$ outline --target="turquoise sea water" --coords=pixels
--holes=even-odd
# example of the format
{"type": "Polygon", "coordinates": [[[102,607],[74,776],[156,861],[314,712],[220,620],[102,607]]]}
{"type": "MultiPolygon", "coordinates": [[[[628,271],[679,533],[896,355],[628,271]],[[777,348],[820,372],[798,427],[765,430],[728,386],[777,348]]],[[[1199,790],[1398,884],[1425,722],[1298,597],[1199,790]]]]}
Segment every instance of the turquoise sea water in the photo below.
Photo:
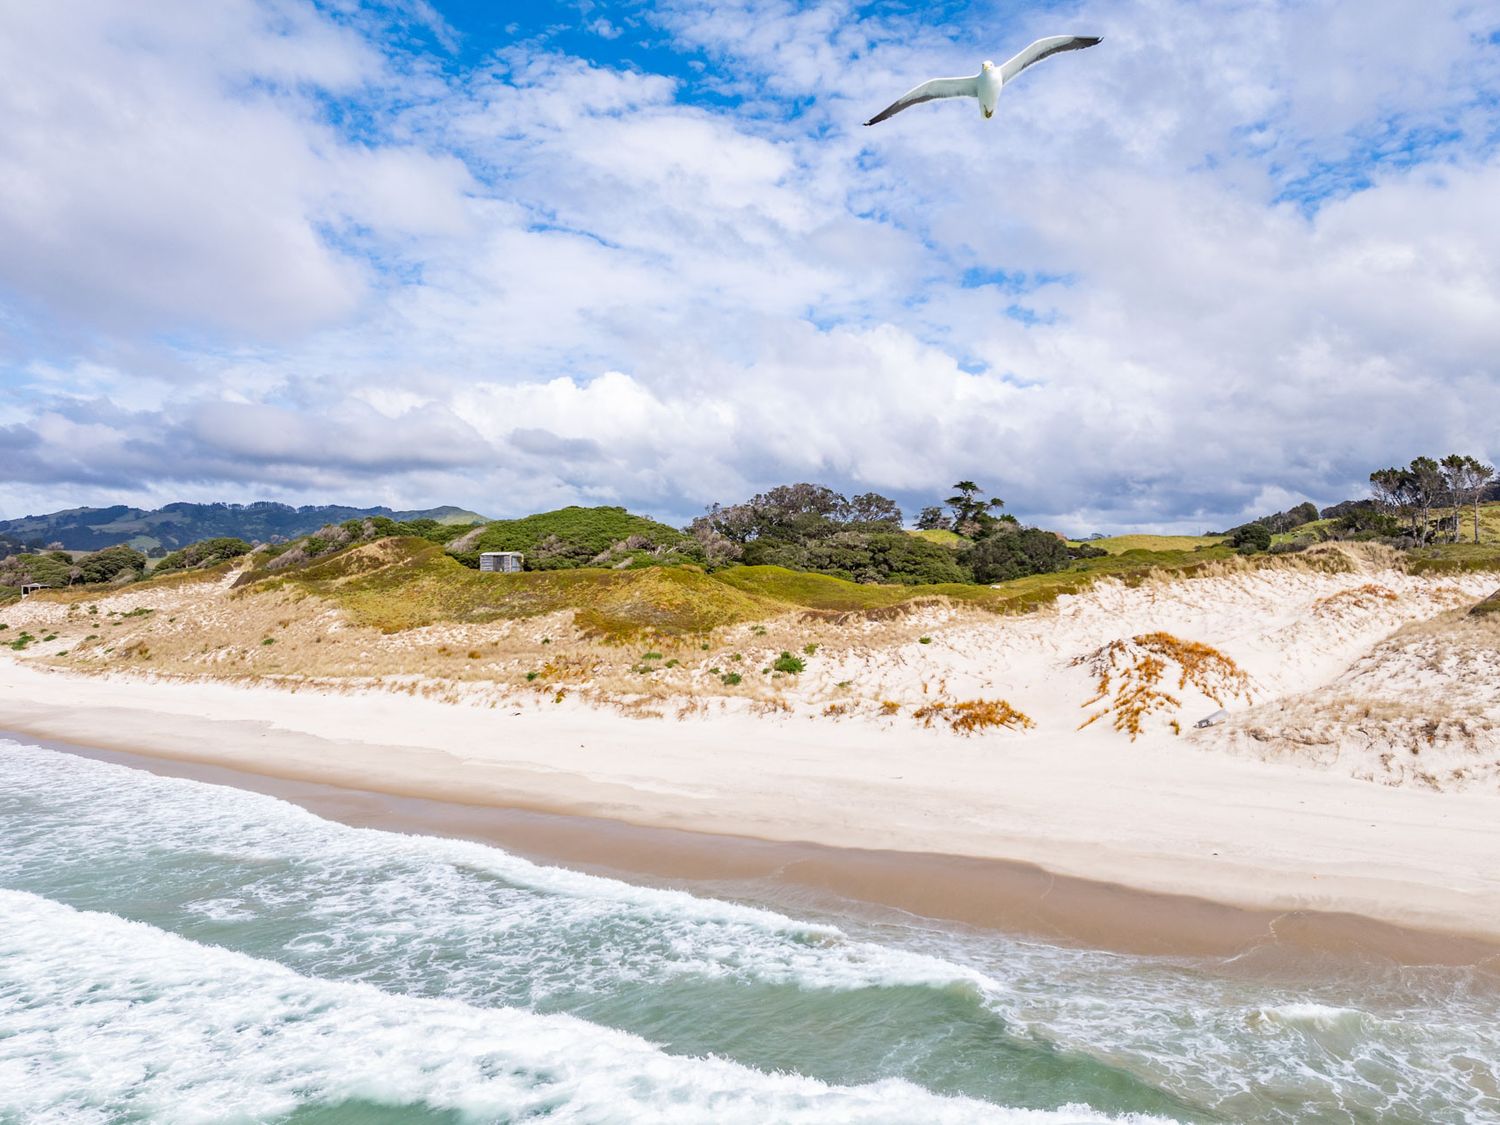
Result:
{"type": "Polygon", "coordinates": [[[269,797],[0,740],[0,1123],[17,1122],[841,1122],[1500,1122],[1500,993],[1474,970],[1337,961],[1269,974],[1252,954],[1233,959],[1151,958],[1065,948],[901,917],[841,917],[811,906],[795,918],[764,906],[654,889],[534,864],[486,845],[346,827],[269,797]]]}

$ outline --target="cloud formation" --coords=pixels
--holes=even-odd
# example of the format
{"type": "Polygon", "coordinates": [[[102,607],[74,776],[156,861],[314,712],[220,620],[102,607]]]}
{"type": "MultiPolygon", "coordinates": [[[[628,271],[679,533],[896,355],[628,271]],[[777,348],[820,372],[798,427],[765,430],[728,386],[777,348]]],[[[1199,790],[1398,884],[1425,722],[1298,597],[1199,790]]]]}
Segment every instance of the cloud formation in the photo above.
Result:
{"type": "Polygon", "coordinates": [[[982,6],[933,19],[779,0],[558,7],[555,21],[480,44],[424,6],[374,8],[269,0],[125,6],[73,0],[23,9],[0,43],[0,185],[0,513],[88,503],[273,498],[418,506],[451,502],[502,515],[553,504],[619,502],[672,518],[794,478],[889,492],[913,508],[967,476],[993,487],[1021,517],[1080,533],[1131,526],[1197,530],[1311,498],[1325,504],[1358,492],[1369,469],[1423,452],[1500,455],[1491,419],[1500,415],[1500,228],[1490,220],[1500,189],[1500,19],[1459,0],[1413,5],[1161,0],[982,6]],[[994,122],[958,102],[924,106],[865,130],[866,112],[930,74],[963,72],[1057,29],[1104,34],[1103,47],[1038,66],[1005,93],[994,122]]]}

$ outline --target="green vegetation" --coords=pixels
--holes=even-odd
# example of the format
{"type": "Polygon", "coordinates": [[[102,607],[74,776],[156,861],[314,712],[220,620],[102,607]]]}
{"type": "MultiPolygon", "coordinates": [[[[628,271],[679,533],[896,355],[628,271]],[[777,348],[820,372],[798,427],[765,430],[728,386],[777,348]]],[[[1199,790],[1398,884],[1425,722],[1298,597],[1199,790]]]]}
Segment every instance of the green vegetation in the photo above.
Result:
{"type": "Polygon", "coordinates": [[[788,651],[782,651],[771,666],[774,671],[785,674],[799,674],[805,670],[806,665],[804,660],[788,651]]]}
{"type": "Polygon", "coordinates": [[[975,581],[987,584],[1002,582],[1034,574],[1057,572],[1067,567],[1070,556],[1066,543],[1053,533],[1034,528],[1024,528],[992,533],[974,543],[963,555],[975,581]]]}
{"type": "Polygon", "coordinates": [[[575,506],[515,519],[490,522],[477,532],[463,536],[457,558],[466,565],[477,569],[481,551],[520,551],[524,553],[526,570],[542,571],[597,566],[669,565],[685,561],[703,562],[703,554],[692,538],[684,532],[617,507],[584,508],[575,506]]]}
{"type": "Polygon", "coordinates": [[[19,554],[0,560],[0,585],[16,588],[29,583],[40,583],[54,589],[81,584],[94,584],[129,581],[139,577],[146,567],[145,555],[128,547],[114,546],[83,556],[75,562],[69,552],[53,551],[43,554],[19,554]]]}
{"type": "Polygon", "coordinates": [[[1399,524],[1415,547],[1443,541],[1457,542],[1462,536],[1462,516],[1467,506],[1472,506],[1472,541],[1480,544],[1480,509],[1484,494],[1495,475],[1494,468],[1466,455],[1451,454],[1440,462],[1428,457],[1415,457],[1407,467],[1382,469],[1370,474],[1374,505],[1379,512],[1399,524]]]}
{"type": "Polygon", "coordinates": [[[211,538],[234,538],[267,542],[303,537],[322,526],[355,519],[382,517],[399,523],[423,520],[465,527],[484,520],[481,515],[451,506],[399,513],[383,507],[309,506],[295,508],[279,503],[264,502],[248,504],[209,504],[175,503],[151,511],[119,505],[105,508],[79,508],[0,522],[0,539],[34,546],[56,541],[69,550],[94,551],[124,543],[142,551],[160,554],[211,538]]]}
{"type": "Polygon", "coordinates": [[[954,531],[944,528],[931,528],[925,529],[920,528],[913,530],[909,530],[907,534],[934,544],[952,549],[957,549],[967,545],[968,541],[954,531]]]}
{"type": "Polygon", "coordinates": [[[1474,573],[1500,570],[1500,542],[1492,541],[1477,543],[1458,543],[1439,544],[1410,550],[1406,556],[1406,568],[1409,573],[1416,574],[1474,573]]]}
{"type": "MultiPolygon", "coordinates": [[[[481,622],[571,611],[575,625],[591,635],[619,643],[642,637],[703,635],[722,627],[748,623],[756,634],[766,633],[760,622],[796,610],[837,617],[849,613],[875,616],[896,615],[935,597],[995,612],[1023,611],[1086,587],[1099,577],[1110,574],[1132,583],[1155,571],[1187,572],[1233,553],[1227,546],[1200,551],[1134,552],[1076,561],[1065,571],[1028,576],[990,587],[967,584],[943,584],[919,587],[854,583],[834,577],[770,566],[731,567],[711,574],[686,566],[620,570],[588,568],[509,574],[480,573],[466,568],[436,544],[408,536],[366,544],[285,570],[252,572],[245,580],[263,589],[284,589],[327,597],[342,606],[355,622],[391,632],[447,621],[481,622]]],[[[663,653],[653,650],[641,658],[640,667],[655,667],[663,653]]]]}
{"type": "Polygon", "coordinates": [[[731,588],[694,568],[668,567],[628,570],[575,569],[507,574],[481,573],[468,569],[436,545],[411,537],[371,543],[285,572],[246,576],[270,588],[284,586],[327,596],[343,605],[355,621],[391,632],[443,621],[477,622],[530,617],[572,610],[576,626],[611,641],[652,633],[671,635],[708,632],[717,627],[770,616],[775,605],[731,588]]]}
{"type": "Polygon", "coordinates": [[[1271,546],[1272,532],[1266,524],[1253,522],[1234,529],[1230,534],[1228,543],[1242,553],[1250,553],[1269,550],[1271,546]]]}
{"type": "Polygon", "coordinates": [[[444,544],[465,531],[462,525],[442,524],[430,519],[401,522],[378,516],[323,527],[315,534],[290,544],[262,549],[255,553],[251,569],[239,579],[239,584],[254,581],[270,573],[295,569],[328,559],[357,547],[387,539],[420,539],[433,544],[444,544]]]}
{"type": "Polygon", "coordinates": [[[210,567],[248,554],[252,549],[251,545],[242,539],[230,537],[220,537],[203,540],[170,553],[160,560],[152,571],[154,576],[177,571],[210,567]]]}
{"type": "Polygon", "coordinates": [[[959,481],[945,508],[935,505],[923,509],[915,531],[903,530],[901,511],[893,501],[872,492],[849,498],[820,485],[804,483],[777,487],[729,508],[717,504],[689,527],[713,565],[769,566],[823,575],[864,584],[934,587],[978,583],[987,585],[1033,574],[1064,571],[1073,558],[1101,553],[1087,548],[1070,549],[1060,537],[1038,528],[1024,528],[1011,516],[998,513],[1004,501],[986,497],[973,481],[959,481]]]}
{"type": "Polygon", "coordinates": [[[849,498],[821,485],[802,483],[773,488],[743,503],[727,506],[715,504],[689,528],[709,565],[773,566],[823,574],[858,582],[916,585],[967,581],[969,576],[951,549],[903,531],[901,510],[892,500],[871,492],[849,498]]]}
{"type": "Polygon", "coordinates": [[[1225,537],[1214,535],[1191,536],[1138,534],[1127,534],[1083,541],[1079,540],[1069,541],[1069,547],[1076,548],[1086,546],[1095,548],[1111,555],[1119,555],[1128,551],[1141,550],[1157,552],[1189,550],[1219,545],[1225,541],[1225,537]]]}

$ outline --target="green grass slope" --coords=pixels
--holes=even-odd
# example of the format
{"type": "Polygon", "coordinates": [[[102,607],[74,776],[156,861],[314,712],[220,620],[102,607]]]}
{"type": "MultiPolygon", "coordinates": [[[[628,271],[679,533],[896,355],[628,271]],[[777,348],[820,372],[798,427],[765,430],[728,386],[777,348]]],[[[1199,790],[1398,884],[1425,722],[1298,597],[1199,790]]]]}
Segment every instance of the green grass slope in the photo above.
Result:
{"type": "Polygon", "coordinates": [[[1210,547],[1226,542],[1223,536],[1181,536],[1138,534],[1128,534],[1087,541],[1070,541],[1070,546],[1086,545],[1104,550],[1111,555],[1118,555],[1141,550],[1152,552],[1190,551],[1200,547],[1210,547]]]}
{"type": "Polygon", "coordinates": [[[918,587],[853,583],[835,577],[768,566],[735,567],[709,575],[692,566],[666,566],[627,570],[580,568],[512,574],[484,574],[465,567],[436,544],[420,538],[393,538],[359,546],[284,572],[257,572],[250,589],[288,589],[325,597],[341,605],[354,621],[389,633],[442,622],[478,622],[524,618],[570,609],[579,628],[606,639],[623,640],[643,634],[677,635],[706,633],[718,627],[763,620],[800,609],[827,613],[874,612],[939,598],[996,612],[1022,612],[1086,587],[1102,576],[1115,576],[1132,583],[1160,570],[1187,573],[1233,553],[1228,548],[1170,552],[1136,551],[1081,561],[1065,572],[1027,577],[993,587],[951,584],[918,587]]]}
{"type": "Polygon", "coordinates": [[[645,540],[655,547],[685,547],[693,542],[690,537],[677,529],[617,507],[570,507],[517,519],[492,521],[474,536],[466,537],[461,557],[468,561],[485,551],[521,551],[528,555],[527,565],[540,568],[559,569],[582,566],[617,543],[636,537],[645,540]],[[556,555],[547,558],[551,546],[561,547],[556,555]]]}
{"type": "Polygon", "coordinates": [[[669,634],[704,633],[721,626],[772,616],[780,607],[765,599],[734,589],[691,567],[660,567],[636,570],[573,569],[509,574],[481,573],[466,567],[433,543],[413,538],[381,540],[256,583],[263,589],[297,589],[338,602],[355,621],[390,633],[440,622],[481,622],[529,617],[573,609],[578,627],[609,639],[623,639],[643,632],[669,634]]]}
{"type": "Polygon", "coordinates": [[[908,530],[907,534],[939,545],[956,549],[966,545],[969,541],[951,530],[941,529],[924,529],[922,530],[908,530]]]}

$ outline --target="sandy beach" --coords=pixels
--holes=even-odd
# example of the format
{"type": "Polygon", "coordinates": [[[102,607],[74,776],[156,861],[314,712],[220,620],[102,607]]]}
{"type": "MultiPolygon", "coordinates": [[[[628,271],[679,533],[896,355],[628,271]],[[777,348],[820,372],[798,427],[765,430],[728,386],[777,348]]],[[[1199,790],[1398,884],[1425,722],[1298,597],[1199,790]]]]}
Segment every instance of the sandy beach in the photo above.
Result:
{"type": "Polygon", "coordinates": [[[65,674],[0,660],[0,728],[23,734],[298,781],[464,805],[567,813],[645,827],[885,853],[1012,861],[1078,880],[1218,903],[1254,913],[1252,929],[1290,911],[1350,914],[1429,933],[1500,941],[1500,828],[1492,795],[1376,785],[1339,774],[1201,751],[1183,739],[1130,744],[1072,733],[966,740],[940,730],[881,730],[867,724],[815,724],[799,716],[640,721],[581,707],[503,710],[376,693],[348,694],[65,674]]]}

